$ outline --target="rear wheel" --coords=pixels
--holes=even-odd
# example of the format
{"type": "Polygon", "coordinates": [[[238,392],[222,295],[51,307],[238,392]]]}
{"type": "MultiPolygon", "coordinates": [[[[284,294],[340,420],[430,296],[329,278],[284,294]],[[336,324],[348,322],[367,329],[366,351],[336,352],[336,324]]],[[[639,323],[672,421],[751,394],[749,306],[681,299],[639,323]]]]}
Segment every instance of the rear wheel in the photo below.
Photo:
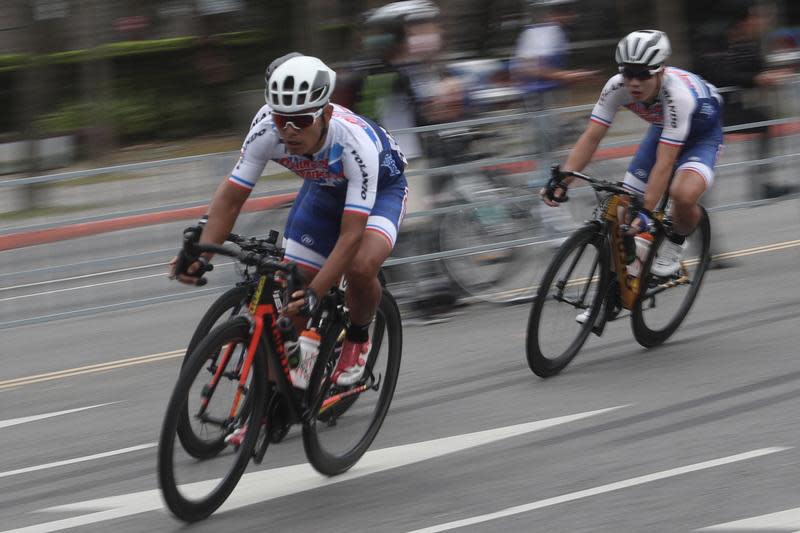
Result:
{"type": "Polygon", "coordinates": [[[545,240],[543,225],[533,212],[534,206],[540,202],[539,198],[526,189],[516,189],[497,183],[488,176],[477,174],[459,176],[456,189],[463,204],[453,207],[442,215],[439,225],[438,248],[443,251],[478,249],[455,256],[447,257],[442,260],[449,276],[467,295],[483,301],[502,303],[519,299],[519,290],[513,285],[520,268],[524,263],[529,280],[534,279],[533,269],[540,265],[543,269],[545,262],[535,260],[537,256],[541,257],[542,247],[529,243],[521,247],[519,241],[540,237],[545,240]],[[508,243],[506,247],[496,248],[504,243],[508,243]],[[537,247],[533,254],[532,247],[537,247]]]}
{"type": "Polygon", "coordinates": [[[567,366],[584,344],[600,311],[601,305],[610,280],[608,247],[597,224],[592,223],[580,228],[563,243],[547,269],[538,287],[528,322],[526,345],[526,353],[529,366],[534,373],[543,378],[553,376],[567,366]],[[579,316],[588,311],[588,315],[581,320],[579,316]]]}
{"type": "Polygon", "coordinates": [[[222,504],[236,486],[250,459],[258,436],[263,415],[266,378],[265,355],[260,347],[256,354],[242,390],[240,389],[241,363],[250,341],[249,324],[243,317],[225,323],[216,328],[199,344],[183,367],[168,404],[160,435],[158,453],[158,478],[164,499],[171,512],[181,520],[192,522],[206,518],[222,504]],[[188,412],[194,434],[202,437],[207,446],[216,450],[199,458],[196,454],[184,448],[177,437],[181,415],[188,412]],[[248,428],[240,445],[228,445],[224,439],[238,428],[248,428]],[[235,401],[236,393],[240,393],[239,402],[235,401]]]}
{"type": "Polygon", "coordinates": [[[402,327],[399,311],[394,300],[388,292],[384,291],[378,310],[372,335],[372,345],[363,379],[355,385],[343,388],[331,383],[330,379],[338,359],[337,341],[343,330],[342,323],[328,331],[321,346],[319,358],[309,382],[309,395],[317,399],[316,413],[303,425],[303,443],[309,461],[316,470],[326,475],[337,475],[347,470],[355,464],[367,450],[376,436],[385,418],[392,400],[399,373],[402,349],[402,327]]]}
{"type": "MultiPolygon", "coordinates": [[[[635,339],[644,347],[654,347],[666,341],[677,329],[686,317],[692,306],[699,291],[710,260],[710,224],[707,212],[701,205],[702,215],[700,221],[692,233],[686,237],[687,245],[680,269],[674,274],[667,278],[658,277],[650,273],[652,264],[658,254],[651,253],[642,270],[641,292],[632,310],[632,328],[635,339]]],[[[663,236],[654,245],[656,251],[665,240],[663,236]]]]}

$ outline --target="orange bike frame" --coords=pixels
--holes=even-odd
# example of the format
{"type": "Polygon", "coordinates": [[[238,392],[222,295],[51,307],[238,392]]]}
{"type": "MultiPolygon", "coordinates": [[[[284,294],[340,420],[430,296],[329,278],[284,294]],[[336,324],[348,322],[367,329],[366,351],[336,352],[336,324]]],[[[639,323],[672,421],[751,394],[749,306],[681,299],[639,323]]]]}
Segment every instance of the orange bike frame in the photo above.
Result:
{"type": "Polygon", "coordinates": [[[640,284],[640,278],[628,275],[626,265],[624,260],[625,256],[625,251],[623,241],[619,233],[619,217],[618,212],[620,207],[627,209],[628,205],[628,198],[618,195],[614,195],[608,198],[606,210],[604,214],[605,220],[609,223],[608,230],[611,237],[613,269],[617,276],[620,293],[620,297],[623,307],[631,310],[639,294],[640,284]]]}
{"type": "Polygon", "coordinates": [[[238,411],[242,393],[246,390],[247,380],[260,342],[264,331],[265,319],[269,319],[269,325],[274,341],[274,346],[278,353],[280,363],[287,381],[291,383],[288,362],[285,352],[281,334],[277,325],[277,320],[274,305],[260,303],[262,294],[267,280],[267,276],[262,276],[250,304],[249,309],[253,326],[249,341],[247,355],[241,368],[239,385],[231,407],[230,417],[235,416],[238,411]]]}

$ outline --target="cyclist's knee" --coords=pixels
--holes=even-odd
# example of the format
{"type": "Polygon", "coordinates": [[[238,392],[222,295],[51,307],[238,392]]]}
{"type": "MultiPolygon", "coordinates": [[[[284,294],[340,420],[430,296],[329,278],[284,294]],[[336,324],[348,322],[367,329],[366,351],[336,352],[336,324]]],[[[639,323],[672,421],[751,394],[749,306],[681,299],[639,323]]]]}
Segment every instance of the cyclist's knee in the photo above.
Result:
{"type": "Polygon", "coordinates": [[[687,208],[696,204],[704,193],[707,187],[704,177],[698,173],[690,170],[680,170],[676,176],[670,188],[670,196],[674,204],[682,208],[687,208]]]}
{"type": "Polygon", "coordinates": [[[381,258],[370,256],[370,254],[359,254],[353,260],[347,270],[346,275],[349,284],[354,285],[366,285],[377,279],[378,272],[383,261],[381,258]]]}
{"type": "Polygon", "coordinates": [[[690,209],[697,204],[699,197],[692,189],[682,188],[676,188],[669,193],[673,204],[676,209],[683,210],[690,209]]]}

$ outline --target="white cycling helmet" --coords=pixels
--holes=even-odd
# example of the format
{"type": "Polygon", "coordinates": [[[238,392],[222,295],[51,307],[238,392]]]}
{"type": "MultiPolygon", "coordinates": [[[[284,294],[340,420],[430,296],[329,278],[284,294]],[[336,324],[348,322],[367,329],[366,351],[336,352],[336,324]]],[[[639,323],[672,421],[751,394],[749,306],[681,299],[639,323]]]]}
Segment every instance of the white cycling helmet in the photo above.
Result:
{"type": "Polygon", "coordinates": [[[267,104],[276,112],[289,114],[302,112],[307,110],[321,107],[329,102],[335,86],[336,78],[336,73],[316,57],[302,55],[289,58],[282,63],[269,74],[265,95],[267,104]]]}
{"type": "Polygon", "coordinates": [[[668,37],[664,32],[657,30],[639,30],[629,34],[619,42],[616,49],[615,58],[618,65],[628,64],[645,66],[649,69],[659,69],[664,63],[671,53],[671,47],[668,37]]]}
{"type": "Polygon", "coordinates": [[[368,12],[366,19],[366,25],[385,25],[389,26],[394,25],[403,25],[407,23],[430,21],[435,19],[439,14],[439,9],[435,4],[427,0],[406,0],[402,1],[394,2],[368,12]]]}

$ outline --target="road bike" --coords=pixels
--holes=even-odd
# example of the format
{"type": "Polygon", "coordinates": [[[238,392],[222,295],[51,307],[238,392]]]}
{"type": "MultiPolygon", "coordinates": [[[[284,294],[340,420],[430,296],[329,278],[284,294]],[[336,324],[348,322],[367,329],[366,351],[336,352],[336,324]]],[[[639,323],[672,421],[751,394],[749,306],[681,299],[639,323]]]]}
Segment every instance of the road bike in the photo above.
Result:
{"type": "Polygon", "coordinates": [[[387,414],[398,379],[402,349],[402,324],[396,302],[385,288],[370,333],[371,345],[363,378],[353,386],[339,387],[332,380],[349,320],[343,282],[322,298],[317,311],[308,319],[307,328],[317,330],[322,340],[305,389],[295,386],[284,342],[291,321],[279,314],[291,293],[303,286],[303,277],[295,263],[283,260],[283,250],[276,245],[278,234],[273,231],[267,239],[247,239],[232,235],[239,248],[198,243],[199,229],[190,227],[184,235],[184,250],[189,258],[208,252],[232,257],[244,267],[240,288],[245,298],[230,297],[229,318],[218,324],[197,343],[183,363],[166,410],[159,441],[158,456],[158,481],[167,507],[178,518],[191,523],[206,518],[222,505],[236,486],[250,461],[260,465],[270,444],[282,442],[294,424],[301,425],[304,450],[311,465],[325,475],[334,476],[351,468],[370,447],[387,414]]]}
{"type": "Polygon", "coordinates": [[[644,347],[654,347],[666,341],[684,321],[697,296],[710,261],[710,225],[707,211],[701,206],[701,219],[687,239],[687,247],[679,270],[666,278],[651,274],[651,267],[661,245],[672,231],[672,223],[669,213],[669,198],[666,194],[653,214],[650,231],[653,240],[638,276],[629,275],[626,265],[626,247],[621,233],[620,210],[627,210],[632,217],[642,204],[637,194],[623,187],[621,183],[606,181],[577,172],[562,171],[555,165],[548,189],[552,192],[567,176],[585,180],[594,189],[598,203],[593,218],[573,233],[560,247],[539,283],[528,321],[526,341],[527,360],[532,372],[541,377],[553,376],[565,368],[583,346],[591,332],[601,336],[606,324],[624,316],[623,309],[629,312],[634,338],[644,347]]]}

